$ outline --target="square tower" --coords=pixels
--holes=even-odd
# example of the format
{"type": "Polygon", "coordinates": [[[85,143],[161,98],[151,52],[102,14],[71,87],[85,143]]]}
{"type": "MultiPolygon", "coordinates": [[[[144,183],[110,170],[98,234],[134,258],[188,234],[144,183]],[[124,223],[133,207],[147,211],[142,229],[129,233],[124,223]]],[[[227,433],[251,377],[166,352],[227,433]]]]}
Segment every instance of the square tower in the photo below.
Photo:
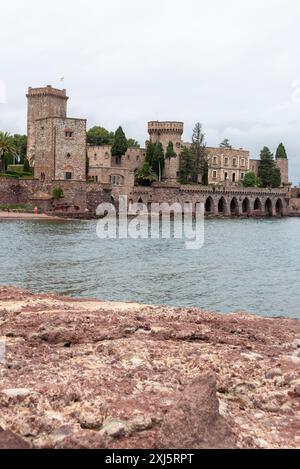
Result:
{"type": "Polygon", "coordinates": [[[170,141],[173,143],[174,150],[176,154],[176,158],[169,159],[165,166],[163,178],[169,180],[176,181],[179,173],[180,161],[179,155],[180,155],[182,143],[182,137],[184,129],[184,125],[183,122],[169,121],[149,121],[148,124],[148,131],[150,139],[153,143],[161,143],[165,152],[170,141]]]}
{"type": "Polygon", "coordinates": [[[68,99],[65,89],[61,90],[53,88],[49,85],[45,87],[37,88],[29,87],[27,95],[26,95],[28,103],[27,118],[27,134],[28,138],[27,149],[27,157],[31,164],[35,157],[35,123],[37,119],[42,119],[50,117],[55,117],[66,118],[67,114],[67,103],[68,99]]]}
{"type": "Polygon", "coordinates": [[[86,120],[82,119],[51,117],[46,118],[35,120],[35,136],[36,140],[35,149],[35,155],[34,174],[35,178],[47,182],[55,180],[86,181],[86,120]]]}

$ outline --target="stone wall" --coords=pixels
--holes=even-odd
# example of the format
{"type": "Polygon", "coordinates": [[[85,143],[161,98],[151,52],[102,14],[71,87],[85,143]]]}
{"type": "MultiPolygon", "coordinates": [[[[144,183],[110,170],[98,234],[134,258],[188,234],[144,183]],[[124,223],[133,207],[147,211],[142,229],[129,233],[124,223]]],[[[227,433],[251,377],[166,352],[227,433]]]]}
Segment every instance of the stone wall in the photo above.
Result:
{"type": "Polygon", "coordinates": [[[281,215],[289,215],[290,195],[289,189],[276,189],[270,190],[254,188],[240,189],[242,188],[222,188],[222,190],[217,190],[212,186],[204,187],[190,186],[168,187],[158,186],[154,188],[135,188],[128,194],[129,206],[133,203],[142,203],[146,204],[164,202],[169,204],[178,203],[182,205],[186,203],[193,204],[194,209],[196,204],[203,203],[207,215],[221,216],[242,215],[250,216],[281,215]]]}
{"type": "MultiPolygon", "coordinates": [[[[288,159],[276,159],[275,162],[276,166],[280,169],[281,173],[282,184],[288,184],[289,182],[289,173],[288,175],[289,168],[289,164],[288,159]]],[[[251,159],[250,161],[250,165],[249,169],[254,172],[258,177],[259,171],[260,160],[255,160],[251,159]]]]}
{"type": "Polygon", "coordinates": [[[151,141],[155,143],[161,143],[165,152],[170,141],[173,143],[174,150],[177,156],[166,161],[163,177],[166,179],[168,179],[176,181],[179,175],[180,160],[179,156],[181,151],[182,141],[182,136],[184,129],[184,125],[182,122],[170,121],[165,121],[161,122],[157,121],[152,121],[148,123],[148,131],[151,141]]]}
{"type": "Polygon", "coordinates": [[[48,181],[63,179],[67,179],[67,175],[73,180],[82,181],[86,179],[86,120],[69,118],[51,118],[41,119],[37,120],[35,124],[36,147],[34,173],[36,178],[48,181]]]}
{"type": "Polygon", "coordinates": [[[281,178],[282,184],[288,184],[289,182],[289,175],[288,170],[289,172],[289,166],[288,159],[284,159],[280,158],[282,159],[277,159],[275,160],[276,166],[280,169],[281,173],[281,178]]]}
{"type": "Polygon", "coordinates": [[[288,215],[291,207],[294,203],[298,204],[300,199],[294,199],[291,203],[291,188],[270,190],[254,188],[243,189],[237,188],[224,188],[218,191],[212,186],[205,187],[172,185],[167,186],[157,184],[156,187],[147,188],[137,187],[127,191],[120,187],[113,190],[109,187],[102,186],[96,183],[88,183],[84,181],[55,181],[51,183],[43,183],[37,180],[16,180],[0,178],[0,204],[33,204],[46,210],[61,214],[85,214],[89,211],[93,214],[100,203],[114,201],[117,205],[119,196],[128,195],[128,204],[135,203],[141,203],[148,204],[152,202],[157,203],[165,202],[171,204],[178,202],[182,205],[186,203],[192,203],[194,208],[199,203],[204,203],[207,215],[223,216],[238,215],[255,215],[259,216],[270,215],[288,215]],[[54,201],[52,197],[53,188],[59,188],[63,189],[64,197],[54,201]]]}
{"type": "Polygon", "coordinates": [[[111,190],[101,187],[99,184],[87,183],[83,181],[55,181],[51,183],[44,183],[38,180],[15,180],[4,178],[0,178],[0,204],[30,204],[38,207],[47,212],[54,212],[60,214],[83,214],[89,211],[95,211],[97,207],[101,202],[111,202],[111,190]],[[54,187],[63,189],[63,198],[55,201],[52,196],[54,187]]]}

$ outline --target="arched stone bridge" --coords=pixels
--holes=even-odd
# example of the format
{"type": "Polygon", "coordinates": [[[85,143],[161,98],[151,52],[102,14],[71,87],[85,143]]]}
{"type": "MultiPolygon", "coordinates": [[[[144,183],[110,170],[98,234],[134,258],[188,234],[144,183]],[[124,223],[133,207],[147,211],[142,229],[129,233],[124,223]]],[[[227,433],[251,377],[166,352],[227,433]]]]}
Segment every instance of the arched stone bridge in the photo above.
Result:
{"type": "Polygon", "coordinates": [[[202,188],[191,186],[167,187],[161,186],[146,188],[138,187],[133,189],[128,195],[129,206],[133,203],[142,203],[149,206],[152,203],[179,203],[182,205],[186,203],[191,203],[195,206],[199,203],[205,204],[205,211],[206,215],[217,216],[281,216],[288,215],[290,194],[288,189],[265,189],[251,188],[247,189],[233,188],[225,188],[222,190],[214,190],[212,187],[202,188]]]}

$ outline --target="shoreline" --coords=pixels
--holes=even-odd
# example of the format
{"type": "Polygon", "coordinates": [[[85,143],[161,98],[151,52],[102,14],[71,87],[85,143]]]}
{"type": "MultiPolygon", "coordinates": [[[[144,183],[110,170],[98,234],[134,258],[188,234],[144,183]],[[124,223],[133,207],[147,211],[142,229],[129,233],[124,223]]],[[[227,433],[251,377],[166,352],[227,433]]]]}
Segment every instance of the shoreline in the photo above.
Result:
{"type": "Polygon", "coordinates": [[[109,302],[84,298],[71,298],[53,294],[37,294],[11,287],[0,287],[0,342],[5,343],[6,357],[0,364],[0,426],[6,432],[12,432],[26,445],[35,448],[92,448],[99,447],[112,449],[197,448],[224,448],[259,449],[300,448],[300,436],[296,429],[300,427],[300,322],[296,319],[267,318],[245,313],[224,314],[207,312],[200,309],[145,305],[136,303],[109,302]]]}
{"type": "Polygon", "coordinates": [[[27,213],[15,212],[0,211],[0,220],[68,220],[65,218],[63,219],[60,217],[52,215],[40,214],[27,213]]]}
{"type": "MultiPolygon", "coordinates": [[[[71,214],[60,216],[56,215],[38,214],[30,213],[0,211],[0,220],[26,220],[31,221],[36,220],[46,220],[75,221],[73,220],[82,221],[90,221],[99,220],[104,217],[96,217],[93,215],[87,216],[85,215],[79,216],[76,214],[73,215],[71,214]]],[[[248,219],[257,220],[273,220],[295,218],[300,218],[300,213],[291,213],[284,216],[271,217],[259,216],[246,216],[242,215],[238,216],[231,216],[209,215],[205,216],[205,220],[244,220],[248,219]]],[[[143,215],[132,215],[128,215],[128,219],[133,219],[137,217],[137,216],[141,217],[143,215]]],[[[148,213],[145,217],[149,217],[148,213]]],[[[157,219],[161,216],[157,215],[157,219]]]]}

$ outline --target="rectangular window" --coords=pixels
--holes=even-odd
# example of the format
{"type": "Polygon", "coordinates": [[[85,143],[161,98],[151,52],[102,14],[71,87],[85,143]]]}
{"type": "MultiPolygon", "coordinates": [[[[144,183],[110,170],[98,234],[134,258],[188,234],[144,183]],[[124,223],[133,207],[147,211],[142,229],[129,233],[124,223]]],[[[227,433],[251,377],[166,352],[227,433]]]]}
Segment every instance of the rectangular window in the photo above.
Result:
{"type": "Polygon", "coordinates": [[[227,156],[224,161],[224,165],[227,166],[229,162],[229,160],[227,156]]]}
{"type": "Polygon", "coordinates": [[[237,162],[236,158],[233,158],[233,165],[234,167],[237,166],[237,162]]]}
{"type": "Polygon", "coordinates": [[[245,166],[245,159],[241,159],[241,166],[245,166]]]}
{"type": "Polygon", "coordinates": [[[213,160],[213,164],[216,165],[217,163],[217,157],[214,157],[213,160]]]}
{"type": "Polygon", "coordinates": [[[72,138],[74,133],[72,132],[74,131],[65,131],[65,137],[68,138],[72,138]]]}
{"type": "Polygon", "coordinates": [[[213,178],[216,179],[217,177],[217,171],[213,171],[213,178]]]}
{"type": "Polygon", "coordinates": [[[72,178],[72,172],[66,172],[65,175],[65,179],[67,180],[71,180],[72,178]]]}
{"type": "Polygon", "coordinates": [[[241,173],[241,180],[244,180],[244,173],[241,173]]]}

